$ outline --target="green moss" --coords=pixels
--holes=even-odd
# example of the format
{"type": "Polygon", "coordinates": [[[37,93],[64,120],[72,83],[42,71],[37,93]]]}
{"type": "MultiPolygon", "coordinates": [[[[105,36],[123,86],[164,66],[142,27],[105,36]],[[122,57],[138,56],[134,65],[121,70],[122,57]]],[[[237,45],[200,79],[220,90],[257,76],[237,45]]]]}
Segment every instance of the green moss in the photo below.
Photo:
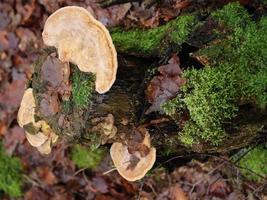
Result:
{"type": "Polygon", "coordinates": [[[0,144],[0,190],[4,191],[6,193],[11,197],[18,197],[22,195],[21,186],[22,188],[22,168],[21,163],[19,159],[15,157],[11,157],[7,155],[4,151],[2,144],[0,144]]]}
{"type": "Polygon", "coordinates": [[[250,21],[250,17],[247,11],[237,2],[235,3],[230,3],[225,6],[220,10],[216,11],[212,13],[213,18],[217,19],[218,21],[228,27],[233,29],[236,28],[241,28],[247,25],[247,22],[250,21]]]}
{"type": "Polygon", "coordinates": [[[71,158],[74,162],[79,168],[85,168],[94,169],[99,165],[105,154],[105,152],[103,149],[97,148],[86,148],[85,146],[77,145],[79,144],[72,146],[71,154],[71,158]]]}
{"type": "Polygon", "coordinates": [[[72,109],[72,105],[70,104],[73,102],[69,101],[62,101],[61,106],[62,112],[65,114],[69,114],[70,113],[72,109]]]}
{"type": "Polygon", "coordinates": [[[90,102],[91,96],[92,98],[92,93],[94,90],[94,79],[95,79],[93,75],[84,73],[77,69],[76,68],[71,78],[72,80],[72,99],[74,103],[74,105],[78,107],[79,108],[86,108],[90,102]]]}
{"type": "Polygon", "coordinates": [[[173,43],[177,45],[181,45],[187,38],[193,27],[196,23],[195,17],[191,15],[183,15],[172,21],[166,24],[156,28],[146,30],[136,29],[125,31],[119,28],[114,29],[111,33],[113,41],[117,49],[122,52],[135,52],[145,54],[153,54],[158,49],[162,47],[163,40],[168,37],[173,43]]]}
{"type": "Polygon", "coordinates": [[[262,145],[253,149],[246,154],[239,162],[239,166],[241,166],[241,173],[246,176],[249,180],[256,181],[261,181],[262,179],[261,177],[256,175],[257,174],[267,178],[267,164],[266,166],[267,160],[267,148],[262,145]],[[251,171],[255,172],[256,173],[252,173],[251,171]]]}
{"type": "Polygon", "coordinates": [[[181,140],[187,144],[193,144],[202,141],[218,145],[227,134],[225,130],[225,123],[230,122],[236,115],[240,104],[249,103],[259,108],[265,108],[267,101],[267,42],[267,18],[263,17],[258,23],[251,20],[246,10],[237,3],[230,3],[220,10],[212,14],[215,20],[218,20],[219,24],[218,32],[219,36],[215,42],[211,42],[206,48],[200,50],[196,55],[208,58],[208,63],[204,68],[199,70],[192,68],[184,71],[183,77],[187,79],[187,83],[182,89],[182,95],[177,97],[163,105],[165,112],[172,115],[176,112],[181,112],[181,110],[187,110],[190,115],[190,119],[186,122],[180,135],[181,140]]]}
{"type": "Polygon", "coordinates": [[[263,17],[258,23],[253,22],[249,17],[249,16],[238,3],[233,3],[224,7],[222,11],[219,11],[213,15],[219,19],[220,23],[226,25],[231,30],[231,34],[227,36],[227,39],[222,39],[220,43],[210,45],[205,49],[201,50],[198,54],[209,58],[214,68],[215,67],[220,67],[221,63],[227,63],[230,67],[235,75],[236,82],[239,82],[238,87],[240,92],[239,97],[243,100],[248,101],[252,101],[260,107],[264,108],[267,102],[267,94],[266,90],[267,82],[267,67],[266,63],[267,59],[267,46],[266,42],[267,38],[267,17],[263,17]],[[228,16],[225,16],[228,8],[228,16]]]}
{"type": "Polygon", "coordinates": [[[183,111],[183,110],[185,106],[184,102],[180,100],[182,99],[182,97],[179,93],[176,97],[168,101],[162,105],[161,106],[164,112],[168,115],[173,116],[178,113],[178,114],[183,111]]]}
{"type": "Polygon", "coordinates": [[[178,18],[178,19],[173,21],[173,24],[170,24],[170,25],[173,29],[170,34],[171,41],[178,45],[180,45],[184,42],[186,41],[187,37],[188,37],[197,21],[194,16],[190,15],[185,15],[178,18]]]}

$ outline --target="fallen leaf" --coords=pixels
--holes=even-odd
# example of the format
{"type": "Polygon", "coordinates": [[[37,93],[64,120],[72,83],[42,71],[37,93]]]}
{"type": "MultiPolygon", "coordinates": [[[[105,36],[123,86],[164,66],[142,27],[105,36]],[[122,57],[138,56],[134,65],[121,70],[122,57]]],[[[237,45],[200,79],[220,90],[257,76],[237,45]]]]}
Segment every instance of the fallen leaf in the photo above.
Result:
{"type": "Polygon", "coordinates": [[[16,29],[16,34],[20,41],[18,46],[21,51],[29,51],[34,48],[36,49],[38,48],[37,44],[37,40],[36,36],[33,31],[32,31],[29,29],[20,27],[16,29]]]}
{"type": "Polygon", "coordinates": [[[180,184],[177,184],[175,185],[171,187],[170,186],[169,192],[169,196],[170,200],[188,200],[187,196],[186,195],[179,185],[180,184]]]}
{"type": "Polygon", "coordinates": [[[54,185],[57,181],[57,179],[53,172],[51,167],[45,166],[40,166],[42,167],[38,167],[37,170],[38,175],[41,179],[43,181],[48,185],[50,186],[54,185]]]}
{"type": "Polygon", "coordinates": [[[3,106],[9,107],[9,109],[16,109],[19,107],[24,91],[25,84],[26,80],[25,76],[24,79],[25,80],[17,79],[19,80],[15,80],[11,83],[5,88],[4,93],[0,94],[0,104],[3,106]]]}
{"type": "Polygon", "coordinates": [[[66,63],[62,63],[58,58],[50,56],[49,55],[43,64],[41,70],[41,76],[42,80],[46,81],[48,85],[54,88],[59,87],[61,83],[69,78],[69,70],[70,72],[69,65],[66,63]],[[66,75],[67,77],[64,76],[66,75]]]}
{"type": "Polygon", "coordinates": [[[46,117],[55,115],[59,110],[59,106],[58,95],[55,93],[46,93],[48,94],[44,94],[42,99],[40,103],[40,111],[42,115],[46,117]]]}
{"type": "Polygon", "coordinates": [[[92,186],[98,191],[102,193],[107,193],[108,191],[108,187],[107,183],[104,178],[100,177],[94,177],[92,180],[92,186]]]}
{"type": "Polygon", "coordinates": [[[229,194],[231,191],[231,190],[224,180],[219,180],[217,181],[210,186],[209,193],[210,194],[213,196],[222,198],[226,198],[229,194]]]}
{"type": "Polygon", "coordinates": [[[148,100],[152,105],[150,106],[146,112],[146,114],[157,111],[161,111],[161,105],[167,101],[168,100],[176,96],[179,91],[181,86],[185,84],[185,79],[181,77],[181,75],[182,71],[180,67],[180,63],[179,59],[176,54],[168,61],[170,62],[166,65],[161,66],[157,69],[160,73],[160,75],[155,76],[150,82],[146,91],[146,95],[148,100]]]}
{"type": "Polygon", "coordinates": [[[11,129],[10,129],[8,133],[5,134],[4,140],[4,144],[6,152],[10,155],[12,155],[14,151],[17,146],[17,145],[21,145],[24,142],[25,138],[25,134],[23,129],[16,125],[11,129]]]}
{"type": "Polygon", "coordinates": [[[41,190],[40,188],[36,187],[32,187],[30,190],[25,193],[24,199],[27,200],[48,200],[50,199],[48,194],[41,190]]]}

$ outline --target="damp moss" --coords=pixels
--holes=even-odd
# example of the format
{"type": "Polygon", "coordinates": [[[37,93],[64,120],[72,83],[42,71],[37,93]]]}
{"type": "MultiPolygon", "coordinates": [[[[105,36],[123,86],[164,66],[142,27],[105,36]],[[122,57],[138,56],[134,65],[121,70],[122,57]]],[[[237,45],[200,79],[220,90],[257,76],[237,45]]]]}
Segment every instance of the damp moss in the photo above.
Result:
{"type": "Polygon", "coordinates": [[[22,172],[23,172],[21,163],[19,159],[15,157],[11,157],[6,154],[2,145],[1,143],[0,145],[0,190],[1,190],[6,193],[11,197],[18,197],[22,195],[22,191],[21,188],[23,183],[22,182],[22,172]]]}
{"type": "Polygon", "coordinates": [[[171,42],[177,45],[181,45],[186,40],[193,28],[197,21],[194,15],[183,15],[162,26],[151,29],[146,30],[140,29],[134,29],[125,31],[120,28],[113,29],[111,33],[113,41],[117,49],[121,52],[134,52],[144,54],[154,54],[158,51],[162,51],[161,47],[165,49],[164,40],[171,40],[171,42]]]}
{"type": "Polygon", "coordinates": [[[267,64],[267,18],[263,17],[259,22],[254,22],[244,8],[237,3],[230,3],[221,9],[213,13],[212,16],[218,23],[217,33],[219,37],[214,41],[209,44],[203,49],[196,53],[196,57],[205,57],[207,61],[206,66],[201,69],[188,68],[184,71],[183,76],[187,81],[186,85],[182,88],[182,94],[166,103],[163,107],[166,113],[171,115],[182,110],[186,110],[190,114],[190,119],[185,122],[183,129],[179,134],[180,139],[186,144],[190,145],[204,141],[218,146],[223,140],[227,134],[225,128],[225,124],[230,122],[237,114],[240,105],[247,103],[261,109],[265,109],[267,101],[267,64]]]}
{"type": "Polygon", "coordinates": [[[91,100],[93,91],[94,91],[94,83],[95,77],[91,74],[84,73],[77,69],[75,69],[74,73],[73,73],[71,78],[72,82],[72,100],[75,106],[76,106],[79,108],[87,108],[91,100]]]}
{"type": "Polygon", "coordinates": [[[105,150],[104,150],[100,148],[96,148],[90,147],[90,148],[77,144],[73,146],[71,150],[71,158],[74,162],[79,168],[85,168],[94,169],[99,165],[105,154],[105,150]]]}
{"type": "Polygon", "coordinates": [[[267,160],[267,148],[263,146],[265,145],[260,145],[249,151],[245,156],[241,158],[238,163],[241,168],[240,169],[242,174],[252,181],[261,181],[262,179],[262,177],[267,177],[267,164],[266,166],[267,160]]]}

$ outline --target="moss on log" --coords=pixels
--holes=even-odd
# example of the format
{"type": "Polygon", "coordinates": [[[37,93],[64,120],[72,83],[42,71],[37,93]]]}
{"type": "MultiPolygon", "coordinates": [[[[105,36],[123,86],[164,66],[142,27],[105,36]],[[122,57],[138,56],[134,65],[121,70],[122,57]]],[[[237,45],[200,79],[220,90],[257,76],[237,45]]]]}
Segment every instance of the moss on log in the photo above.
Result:
{"type": "Polygon", "coordinates": [[[144,29],[134,29],[126,31],[120,28],[116,28],[111,31],[112,38],[117,50],[120,52],[143,57],[154,56],[163,57],[173,47],[177,52],[181,46],[187,39],[191,32],[193,32],[196,26],[198,21],[195,15],[182,15],[164,25],[151,29],[146,30],[144,29]]]}
{"type": "MultiPolygon", "coordinates": [[[[37,116],[48,122],[56,133],[71,140],[90,146],[97,146],[108,143],[125,140],[133,134],[135,129],[154,119],[159,119],[167,116],[170,121],[146,127],[151,135],[153,144],[157,149],[158,155],[182,154],[186,151],[205,152],[224,152],[243,147],[255,139],[266,123],[267,79],[266,59],[267,21],[265,16],[258,22],[253,21],[245,9],[236,3],[232,3],[210,15],[205,21],[199,22],[193,15],[184,15],[160,27],[149,30],[142,30],[138,29],[127,31],[119,29],[113,30],[112,35],[115,44],[119,52],[132,54],[138,57],[124,57],[120,59],[117,78],[116,82],[108,93],[100,95],[93,91],[93,75],[76,72],[76,66],[71,66],[70,78],[72,86],[69,99],[65,99],[59,95],[59,109],[54,116],[37,116]],[[184,69],[183,77],[188,81],[177,96],[162,106],[165,115],[157,113],[148,115],[143,114],[147,103],[144,92],[146,88],[146,71],[154,60],[153,56],[164,57],[169,54],[169,49],[178,52],[182,44],[187,41],[195,44],[200,40],[197,46],[201,48],[191,55],[205,66],[201,69],[188,66],[184,69]],[[115,136],[110,137],[106,135],[106,123],[113,120],[109,113],[115,118],[109,128],[110,133],[117,129],[115,136]],[[179,116],[184,115],[188,117],[181,123],[179,116]],[[140,57],[153,57],[148,61],[140,57]],[[203,30],[208,30],[207,36],[204,34],[203,30]],[[59,122],[66,118],[63,124],[59,122]],[[201,37],[197,38],[198,32],[201,37]]],[[[52,53],[48,52],[42,57],[36,65],[35,72],[29,86],[33,87],[39,108],[43,97],[47,90],[47,83],[41,80],[40,70],[47,57],[52,53]]]]}
{"type": "Polygon", "coordinates": [[[212,41],[193,55],[206,67],[202,69],[189,68],[185,70],[183,76],[187,79],[187,83],[182,89],[182,93],[175,98],[163,105],[165,112],[175,118],[176,113],[186,113],[191,117],[182,124],[182,130],[179,134],[180,139],[184,144],[191,145],[201,144],[206,142],[218,146],[225,143],[225,138],[230,141],[233,134],[246,132],[251,135],[251,129],[255,134],[266,124],[267,84],[267,42],[267,18],[263,16],[259,22],[254,22],[246,10],[237,3],[230,3],[220,10],[216,11],[211,15],[211,19],[215,21],[217,26],[213,31],[217,39],[212,41]],[[253,112],[256,122],[250,117],[253,112]],[[239,122],[235,119],[242,119],[242,123],[239,122]],[[249,118],[250,120],[243,121],[249,118]]]}

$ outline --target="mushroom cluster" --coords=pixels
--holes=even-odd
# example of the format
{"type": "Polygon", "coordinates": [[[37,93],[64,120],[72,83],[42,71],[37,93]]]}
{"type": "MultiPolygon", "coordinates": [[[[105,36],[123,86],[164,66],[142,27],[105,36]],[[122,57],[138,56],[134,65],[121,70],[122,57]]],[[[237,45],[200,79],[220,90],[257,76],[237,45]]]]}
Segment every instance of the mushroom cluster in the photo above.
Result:
{"type": "MultiPolygon", "coordinates": [[[[50,88],[54,89],[48,94],[42,94],[43,99],[36,103],[33,94],[39,93],[44,91],[33,91],[35,87],[27,89],[24,94],[18,114],[18,124],[25,129],[27,139],[31,145],[35,147],[43,154],[49,154],[51,151],[51,146],[57,141],[58,137],[56,133],[52,129],[42,116],[47,117],[53,116],[59,112],[60,107],[57,101],[57,94],[60,94],[62,100],[68,101],[70,96],[68,80],[70,75],[69,63],[76,64],[80,71],[87,73],[92,73],[96,75],[95,87],[96,91],[101,94],[107,92],[111,87],[116,79],[117,67],[117,54],[108,30],[85,9],[77,6],[69,6],[60,9],[47,18],[42,35],[44,43],[48,46],[55,46],[58,52],[58,58],[50,58],[45,61],[41,69],[41,79],[50,84],[50,88]],[[51,97],[55,97],[54,104],[50,104],[49,98],[52,99],[51,97]],[[65,80],[66,84],[62,86],[61,81],[57,80],[65,80]],[[57,69],[62,67],[66,68],[63,72],[57,69]],[[58,73],[50,74],[51,70],[58,73]],[[36,109],[36,104],[41,107],[36,109]],[[36,121],[39,116],[40,120],[36,121]]],[[[156,149],[150,145],[150,134],[146,131],[142,138],[133,144],[129,143],[125,144],[116,142],[112,144],[110,151],[111,157],[120,175],[129,181],[133,181],[141,179],[152,167],[156,158],[156,149]]],[[[104,135],[105,142],[108,139],[114,138],[118,130],[114,123],[114,118],[111,113],[106,117],[96,121],[97,125],[93,127],[93,131],[97,131],[104,135]]],[[[60,122],[64,121],[61,116],[58,121],[60,122]]],[[[59,129],[63,128],[63,126],[59,126],[59,129]]],[[[45,87],[46,91],[49,88],[45,87]]]]}
{"type": "Polygon", "coordinates": [[[116,134],[118,129],[117,128],[114,123],[115,123],[115,120],[113,115],[112,114],[108,114],[106,117],[98,118],[94,118],[92,121],[92,125],[94,125],[92,129],[92,132],[98,132],[101,136],[101,144],[105,144],[108,140],[114,138],[114,137],[116,134]]]}
{"type": "Polygon", "coordinates": [[[44,154],[48,154],[51,152],[51,148],[52,144],[56,142],[58,138],[58,137],[51,129],[47,123],[43,120],[37,121],[36,123],[35,118],[35,109],[36,105],[35,100],[33,94],[33,90],[32,88],[28,88],[24,93],[18,113],[18,117],[17,118],[19,126],[25,129],[27,139],[31,145],[37,148],[40,153],[44,154]]]}
{"type": "Polygon", "coordinates": [[[55,46],[58,50],[59,59],[63,62],[71,62],[77,65],[80,70],[84,72],[90,72],[96,74],[96,84],[95,82],[96,91],[101,94],[107,92],[111,87],[116,79],[117,67],[117,54],[110,35],[105,26],[98,21],[84,8],[75,6],[68,6],[58,10],[50,16],[46,21],[42,35],[44,43],[49,46],[55,46]]]}
{"type": "MultiPolygon", "coordinates": [[[[50,16],[46,21],[42,35],[44,43],[49,46],[57,47],[59,60],[66,64],[71,62],[77,65],[82,72],[90,72],[96,75],[96,81],[95,85],[97,93],[105,93],[110,89],[116,79],[117,67],[117,54],[110,35],[107,29],[89,13],[86,9],[75,6],[68,6],[58,10],[50,16]]],[[[18,114],[18,124],[26,130],[26,136],[31,145],[37,148],[41,153],[46,154],[50,153],[52,144],[56,141],[58,137],[50,127],[44,120],[40,120],[36,123],[34,118],[36,103],[33,96],[33,89],[31,87],[25,91],[18,114]]],[[[55,112],[46,113],[51,110],[40,109],[45,116],[49,116],[55,112]]],[[[50,81],[52,74],[43,74],[46,81],[50,81]]],[[[44,103],[44,98],[40,104],[47,109],[48,99],[44,103]]],[[[49,62],[47,66],[52,66],[49,62]]],[[[68,99],[68,96],[62,99],[68,99]]],[[[44,62],[44,68],[46,65],[44,62]]]]}
{"type": "Polygon", "coordinates": [[[147,131],[143,140],[139,145],[140,146],[139,150],[133,152],[129,150],[129,146],[128,145],[116,142],[112,144],[110,151],[110,154],[115,166],[117,169],[120,175],[129,181],[135,181],[140,179],[144,177],[147,172],[152,168],[156,159],[156,149],[153,147],[151,147],[151,143],[150,136],[148,132],[147,131]]]}

